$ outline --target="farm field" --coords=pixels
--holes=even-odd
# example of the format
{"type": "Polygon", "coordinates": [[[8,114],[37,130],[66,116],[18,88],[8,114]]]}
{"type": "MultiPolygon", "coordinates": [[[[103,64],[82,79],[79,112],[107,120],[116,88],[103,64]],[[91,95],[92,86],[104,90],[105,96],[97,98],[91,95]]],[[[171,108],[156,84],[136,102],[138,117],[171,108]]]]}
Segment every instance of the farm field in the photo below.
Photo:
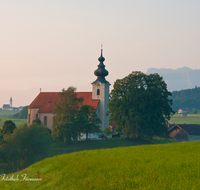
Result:
{"type": "Polygon", "coordinates": [[[1,129],[3,124],[5,120],[11,120],[15,123],[16,127],[19,127],[21,124],[26,123],[27,123],[27,119],[15,119],[7,117],[0,117],[1,121],[0,122],[0,129],[1,129]]]}
{"type": "Polygon", "coordinates": [[[172,118],[171,116],[171,120],[168,122],[171,124],[175,123],[176,124],[185,124],[183,123],[188,124],[200,124],[200,114],[189,114],[185,117],[182,116],[182,114],[175,114],[172,118]]]}
{"type": "Polygon", "coordinates": [[[200,189],[200,172],[200,164],[199,160],[200,154],[200,141],[193,142],[173,143],[154,145],[147,145],[115,148],[111,149],[106,149],[90,150],[61,155],[45,159],[42,161],[36,163],[20,172],[6,175],[7,179],[17,178],[17,174],[19,180],[13,181],[5,181],[1,178],[0,189],[36,189],[40,190],[51,189],[83,189],[128,189],[159,190],[179,189],[181,190],[188,189],[195,190],[200,189]],[[34,179],[37,181],[30,181],[27,179],[34,179]],[[27,174],[28,175],[24,178],[23,174],[27,174]]]}

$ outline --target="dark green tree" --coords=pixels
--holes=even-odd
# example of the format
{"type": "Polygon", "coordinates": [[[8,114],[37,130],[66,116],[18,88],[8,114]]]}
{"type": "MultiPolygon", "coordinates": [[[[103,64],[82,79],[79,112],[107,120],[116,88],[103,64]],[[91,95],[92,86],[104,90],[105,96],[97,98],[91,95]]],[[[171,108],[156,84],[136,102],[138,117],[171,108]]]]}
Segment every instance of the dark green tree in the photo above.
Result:
{"type": "Polygon", "coordinates": [[[23,108],[19,113],[19,117],[23,119],[27,119],[28,115],[28,106],[27,106],[23,107],[23,108]]]}
{"type": "Polygon", "coordinates": [[[7,134],[13,133],[14,129],[16,129],[16,127],[15,123],[11,120],[8,120],[4,121],[2,128],[0,131],[0,140],[2,140],[4,135],[7,134]]]}
{"type": "Polygon", "coordinates": [[[167,136],[168,131],[167,126],[168,121],[174,113],[171,107],[173,101],[169,98],[172,94],[167,90],[167,86],[162,77],[157,74],[153,74],[147,75],[141,72],[132,72],[131,74],[124,78],[120,80],[116,80],[114,84],[114,88],[111,92],[109,96],[109,100],[108,104],[109,112],[106,114],[110,115],[109,120],[117,124],[118,127],[123,129],[124,134],[129,138],[131,136],[138,138],[142,137],[146,137],[151,138],[154,136],[167,136]]]}
{"type": "Polygon", "coordinates": [[[88,134],[91,133],[96,133],[100,132],[100,128],[99,123],[100,125],[101,121],[97,116],[95,108],[89,105],[84,105],[80,108],[79,112],[79,116],[78,114],[79,121],[78,121],[80,129],[80,133],[85,133],[86,135],[86,140],[88,140],[88,134]]]}
{"type": "Polygon", "coordinates": [[[55,105],[55,110],[54,108],[53,113],[55,116],[53,120],[53,124],[54,126],[52,132],[55,141],[61,141],[65,142],[70,143],[72,139],[75,140],[78,138],[79,128],[79,122],[78,115],[81,104],[82,106],[83,98],[78,98],[75,92],[77,88],[71,87],[70,86],[67,90],[63,89],[59,94],[59,100],[58,104],[55,105]]]}

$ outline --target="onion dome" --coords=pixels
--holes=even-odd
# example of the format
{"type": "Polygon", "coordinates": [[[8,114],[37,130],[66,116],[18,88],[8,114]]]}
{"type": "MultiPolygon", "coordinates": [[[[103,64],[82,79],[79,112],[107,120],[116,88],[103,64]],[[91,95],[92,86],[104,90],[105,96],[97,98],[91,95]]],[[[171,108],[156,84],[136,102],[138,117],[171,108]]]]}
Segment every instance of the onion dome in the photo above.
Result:
{"type": "Polygon", "coordinates": [[[106,78],[105,80],[105,76],[109,75],[108,74],[108,72],[105,68],[105,66],[103,62],[105,61],[105,59],[102,54],[103,50],[101,48],[101,55],[98,59],[100,63],[99,62],[98,69],[94,71],[94,74],[98,77],[96,81],[100,81],[102,83],[107,83],[106,78]]]}

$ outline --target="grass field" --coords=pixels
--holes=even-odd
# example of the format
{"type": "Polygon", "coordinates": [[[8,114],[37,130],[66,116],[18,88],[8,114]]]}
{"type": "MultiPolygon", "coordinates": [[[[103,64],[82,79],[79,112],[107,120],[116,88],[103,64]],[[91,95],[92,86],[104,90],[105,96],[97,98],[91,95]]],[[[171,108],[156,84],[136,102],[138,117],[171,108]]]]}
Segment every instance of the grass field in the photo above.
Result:
{"type": "Polygon", "coordinates": [[[14,114],[18,113],[20,111],[12,111],[4,110],[0,110],[0,117],[9,117],[13,115],[14,114]]]}
{"type": "Polygon", "coordinates": [[[26,123],[27,123],[27,119],[15,119],[7,117],[0,117],[1,121],[0,122],[0,129],[1,129],[3,124],[5,120],[12,120],[18,128],[21,124],[26,123]]]}
{"type": "Polygon", "coordinates": [[[169,122],[171,124],[175,123],[176,124],[185,124],[183,123],[188,124],[200,124],[200,114],[188,114],[187,117],[183,117],[182,114],[175,114],[171,119],[169,122]]]}
{"type": "Polygon", "coordinates": [[[200,141],[195,142],[173,143],[166,144],[123,147],[110,149],[106,149],[83,151],[69,154],[65,154],[46,159],[33,165],[22,171],[13,174],[7,175],[4,179],[16,179],[16,181],[4,181],[2,177],[0,179],[0,189],[36,189],[41,190],[52,189],[56,190],[73,189],[93,189],[123,189],[164,190],[196,190],[200,189],[200,150],[200,141]],[[42,180],[40,181],[27,181],[30,180],[42,180]],[[21,176],[27,173],[27,176],[21,176]]]}

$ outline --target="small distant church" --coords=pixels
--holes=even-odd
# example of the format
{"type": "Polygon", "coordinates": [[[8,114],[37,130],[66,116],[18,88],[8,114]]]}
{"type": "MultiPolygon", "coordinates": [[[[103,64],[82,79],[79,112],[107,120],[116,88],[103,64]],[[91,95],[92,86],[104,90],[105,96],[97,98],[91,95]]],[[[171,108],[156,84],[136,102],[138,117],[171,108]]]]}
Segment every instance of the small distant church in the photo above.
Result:
{"type": "Polygon", "coordinates": [[[13,104],[12,97],[10,97],[10,104],[3,104],[3,105],[2,109],[5,110],[13,111],[12,102],[13,104]]]}
{"type": "MultiPolygon", "coordinates": [[[[108,110],[107,105],[108,101],[109,89],[110,83],[104,78],[108,75],[108,71],[105,68],[105,67],[104,63],[105,59],[103,56],[102,49],[101,50],[101,55],[98,60],[100,62],[97,69],[94,73],[97,77],[97,79],[93,82],[92,83],[92,92],[76,92],[78,98],[83,97],[84,99],[83,104],[85,105],[89,105],[93,106],[96,110],[97,116],[101,119],[102,123],[100,126],[102,131],[103,131],[105,127],[109,127],[108,116],[107,118],[106,113],[108,110]]],[[[55,103],[58,103],[59,99],[59,92],[40,92],[38,95],[29,106],[28,109],[28,124],[32,124],[33,120],[37,119],[38,118],[42,121],[44,125],[50,129],[52,129],[53,123],[53,110],[55,106],[55,103]]]]}
{"type": "Polygon", "coordinates": [[[17,107],[13,107],[13,101],[11,96],[10,98],[10,104],[3,104],[2,110],[13,111],[21,111],[23,108],[23,106],[17,107]]]}

